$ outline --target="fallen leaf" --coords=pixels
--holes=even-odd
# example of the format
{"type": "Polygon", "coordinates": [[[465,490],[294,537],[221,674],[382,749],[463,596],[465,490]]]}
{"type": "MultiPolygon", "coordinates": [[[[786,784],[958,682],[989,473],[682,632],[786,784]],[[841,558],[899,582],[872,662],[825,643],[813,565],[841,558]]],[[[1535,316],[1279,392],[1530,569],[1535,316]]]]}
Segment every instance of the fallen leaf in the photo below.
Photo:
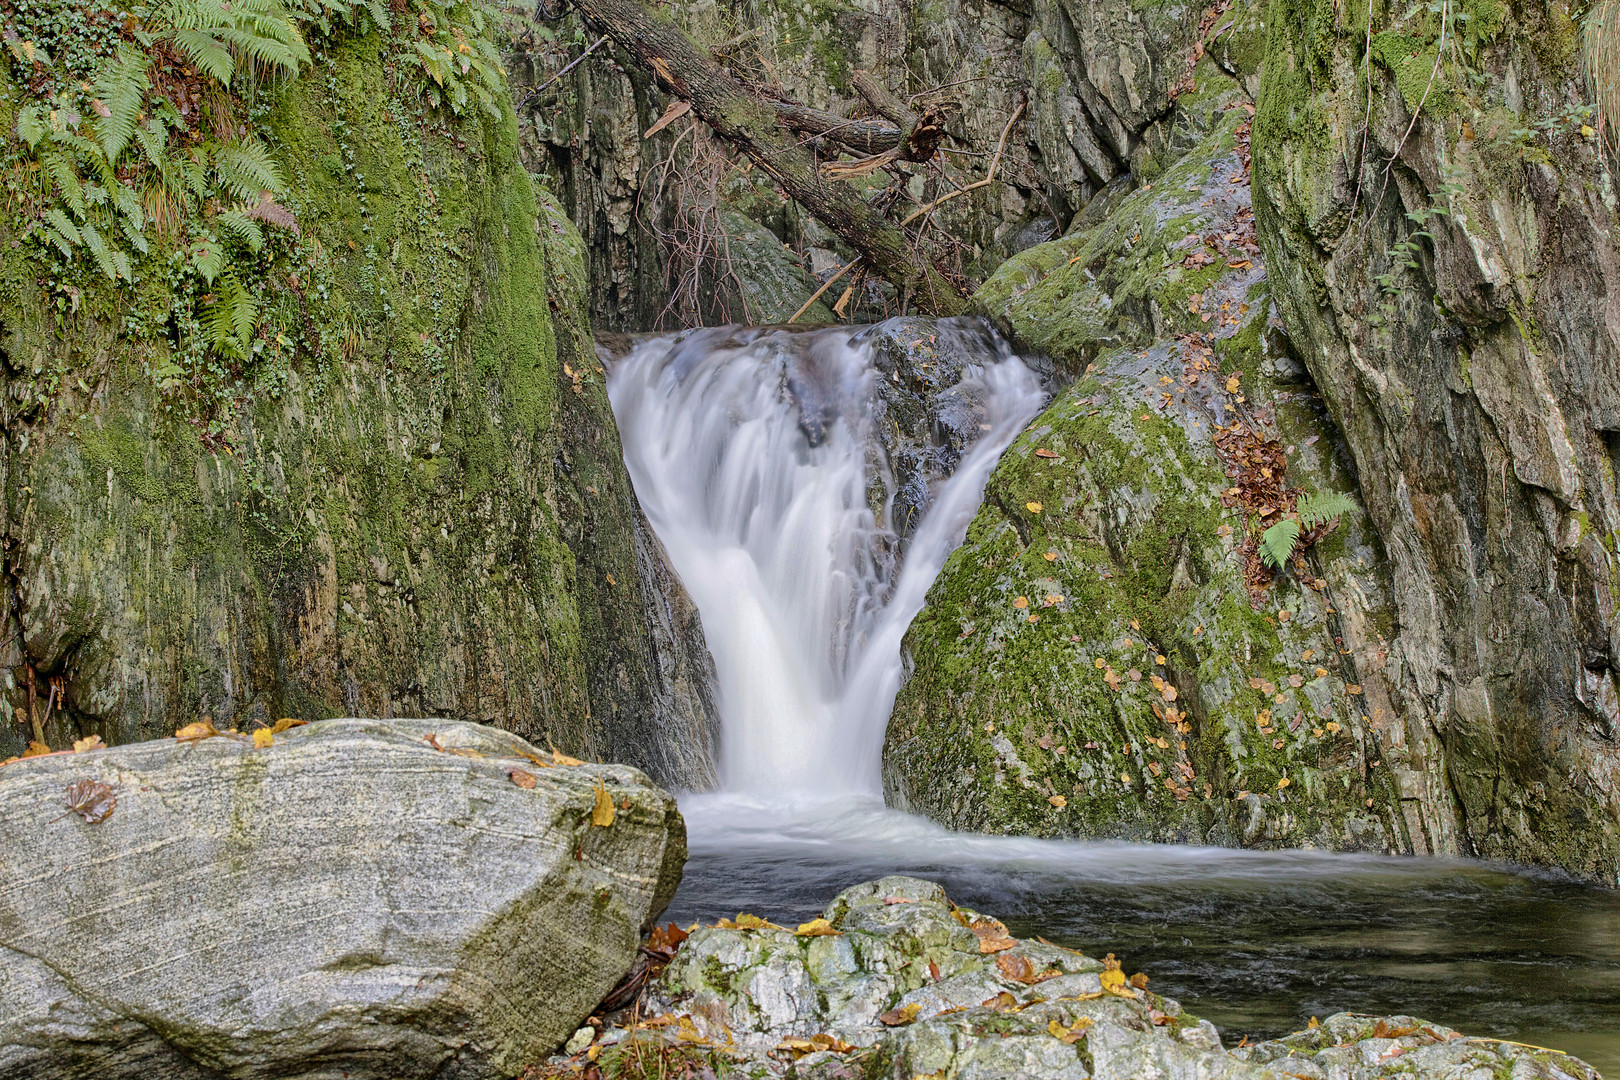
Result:
{"type": "Polygon", "coordinates": [[[175,732],[174,738],[179,741],[197,741],[221,735],[209,720],[202,720],[185,726],[175,732]]]}
{"type": "Polygon", "coordinates": [[[608,827],[613,824],[615,816],[615,808],[602,780],[598,778],[596,783],[595,796],[595,802],[591,817],[592,825],[600,827],[608,827]]]}
{"type": "Polygon", "coordinates": [[[1030,501],[1025,504],[1028,511],[1034,514],[1038,514],[1042,512],[1043,507],[1041,502],[1035,501],[1030,501]]]}
{"type": "Polygon", "coordinates": [[[1329,673],[1324,667],[1318,667],[1314,669],[1314,676],[1319,679],[1327,677],[1329,673]]]}
{"type": "Polygon", "coordinates": [[[30,741],[28,747],[20,757],[27,758],[50,755],[52,752],[48,745],[42,742],[36,741],[30,741]]]}
{"type": "Polygon", "coordinates": [[[278,720],[270,729],[271,735],[278,735],[294,727],[301,726],[307,726],[307,722],[299,719],[289,717],[285,717],[278,720]]]}
{"type": "Polygon", "coordinates": [[[1017,596],[1012,602],[1012,606],[1016,609],[1022,610],[1028,607],[1029,602],[1027,597],[1023,596],[1017,596]]]}
{"type": "Polygon", "coordinates": [[[1127,984],[1127,980],[1119,962],[1111,952],[1104,959],[1104,969],[1100,975],[1101,984],[1104,991],[1117,996],[1136,997],[1137,995],[1127,984]]]}
{"type": "Polygon", "coordinates": [[[843,936],[841,931],[833,927],[829,920],[825,918],[817,918],[799,926],[794,932],[799,937],[843,936]]]}
{"type": "Polygon", "coordinates": [[[93,735],[74,741],[72,750],[77,753],[106,748],[99,735],[93,735]]]}
{"type": "Polygon", "coordinates": [[[1277,783],[1277,787],[1279,790],[1290,786],[1291,780],[1286,777],[1282,777],[1277,783]]]}
{"type": "Polygon", "coordinates": [[[68,784],[66,791],[66,803],[69,813],[78,813],[88,824],[99,824],[108,819],[116,807],[116,795],[106,783],[92,779],[82,779],[68,784]]]}
{"type": "Polygon", "coordinates": [[[1059,455],[1055,452],[1045,448],[1040,448],[1035,451],[1036,456],[1049,459],[1056,459],[1059,455]]]}
{"type": "Polygon", "coordinates": [[[886,1026],[903,1026],[913,1022],[920,1011],[921,1005],[917,1002],[911,1002],[902,1007],[890,1010],[882,1014],[878,1018],[880,1022],[886,1026]]]}
{"type": "Polygon", "coordinates": [[[429,746],[438,751],[443,752],[445,748],[439,743],[436,737],[436,733],[431,732],[424,736],[422,741],[426,742],[429,746]]]}
{"type": "Polygon", "coordinates": [[[1056,552],[1048,551],[1043,556],[1046,561],[1051,562],[1056,560],[1058,556],[1056,552]]]}
{"type": "Polygon", "coordinates": [[[1161,692],[1164,699],[1168,702],[1173,702],[1177,700],[1178,694],[1177,688],[1173,684],[1165,683],[1161,692]]]}
{"type": "Polygon", "coordinates": [[[1036,969],[1027,957],[1004,954],[997,957],[996,967],[1003,976],[1013,981],[1022,983],[1027,985],[1033,983],[1036,977],[1036,969]]]}
{"type": "Polygon", "coordinates": [[[1056,1019],[1050,1021],[1048,1027],[1048,1033],[1068,1045],[1072,1045],[1085,1035],[1095,1021],[1090,1017],[1079,1017],[1072,1027],[1066,1028],[1056,1019]]]}
{"type": "Polygon", "coordinates": [[[1226,382],[1226,391],[1229,395],[1238,393],[1240,385],[1240,380],[1238,375],[1232,375],[1226,382]]]}
{"type": "Polygon", "coordinates": [[[1286,680],[1292,688],[1300,688],[1304,682],[1303,677],[1297,674],[1290,674],[1286,680]]]}
{"type": "Polygon", "coordinates": [[[1066,797],[1059,795],[1052,795],[1048,800],[1051,805],[1060,809],[1066,807],[1067,803],[1066,797]]]}
{"type": "Polygon", "coordinates": [[[1018,1006],[1017,999],[1010,993],[1006,991],[1001,991],[993,997],[981,1002],[981,1006],[1002,1012],[1016,1010],[1018,1006]]]}
{"type": "Polygon", "coordinates": [[[647,946],[651,950],[659,953],[672,955],[679,945],[689,937],[689,933],[672,921],[664,927],[655,926],[649,936],[647,946]]]}
{"type": "Polygon", "coordinates": [[[890,896],[884,898],[883,902],[885,906],[890,906],[902,904],[910,904],[919,902],[917,899],[898,896],[890,896]]]}
{"type": "Polygon", "coordinates": [[[968,925],[978,940],[980,954],[991,954],[1012,948],[1018,943],[1012,939],[1006,926],[999,921],[991,918],[982,918],[968,925]]]}
{"type": "Polygon", "coordinates": [[[550,747],[554,763],[557,765],[574,767],[585,765],[584,761],[567,755],[560,752],[553,746],[550,747]]]}
{"type": "Polygon", "coordinates": [[[759,916],[747,913],[739,913],[735,920],[721,919],[716,923],[717,927],[723,929],[752,930],[772,929],[781,930],[786,928],[770,922],[759,916]]]}
{"type": "Polygon", "coordinates": [[[270,747],[273,743],[274,737],[270,729],[266,728],[261,728],[254,731],[252,736],[253,744],[256,749],[261,749],[270,747]]]}
{"type": "Polygon", "coordinates": [[[514,785],[527,790],[535,788],[536,780],[533,774],[521,769],[514,768],[509,771],[509,778],[514,785]]]}
{"type": "Polygon", "coordinates": [[[930,958],[928,967],[931,979],[936,982],[941,980],[941,973],[937,963],[930,958]]]}

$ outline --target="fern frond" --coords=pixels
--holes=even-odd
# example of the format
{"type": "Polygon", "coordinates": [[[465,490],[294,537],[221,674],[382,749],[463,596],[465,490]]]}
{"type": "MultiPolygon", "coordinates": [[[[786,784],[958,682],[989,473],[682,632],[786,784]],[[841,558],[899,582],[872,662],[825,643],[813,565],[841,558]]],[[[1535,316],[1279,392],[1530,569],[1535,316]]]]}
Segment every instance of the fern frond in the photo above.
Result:
{"type": "Polygon", "coordinates": [[[226,46],[214,36],[202,30],[184,28],[173,31],[170,38],[181,53],[197,68],[228,88],[235,69],[235,62],[226,46]]]}
{"type": "Polygon", "coordinates": [[[214,153],[216,172],[220,187],[240,201],[257,201],[262,191],[269,191],[274,195],[283,194],[285,187],[277,167],[266,146],[254,137],[241,142],[223,145],[214,153]]]}
{"type": "Polygon", "coordinates": [[[114,164],[134,135],[148,86],[149,59],[145,53],[127,44],[120,44],[115,57],[101,64],[91,91],[106,112],[97,111],[96,136],[107,161],[114,164]]]}
{"type": "Polygon", "coordinates": [[[204,315],[204,324],[211,348],[220,355],[235,359],[246,359],[250,348],[252,334],[259,321],[259,304],[231,270],[221,276],[215,299],[204,315]]]}
{"type": "MultiPolygon", "coordinates": [[[[52,206],[44,213],[44,221],[55,229],[70,246],[75,246],[83,242],[82,237],[78,228],[59,207],[52,206]]],[[[64,254],[69,253],[64,248],[64,254]]]]}
{"type": "Polygon", "coordinates": [[[259,201],[243,208],[243,213],[248,217],[272,226],[289,230],[295,235],[299,235],[299,225],[293,212],[278,204],[268,191],[260,193],[259,201]]]}
{"type": "Polygon", "coordinates": [[[34,149],[50,130],[44,107],[36,104],[28,106],[19,111],[17,119],[17,129],[19,137],[27,144],[30,149],[34,149]]]}
{"type": "Polygon", "coordinates": [[[99,230],[89,223],[81,223],[80,231],[99,269],[110,279],[115,281],[121,276],[132,281],[132,276],[127,258],[121,260],[114,257],[122,254],[114,250],[99,230]]]}
{"type": "Polygon", "coordinates": [[[1303,497],[1298,500],[1295,510],[1305,528],[1312,528],[1357,509],[1357,503],[1349,496],[1338,492],[1328,492],[1303,497]]]}
{"type": "Polygon", "coordinates": [[[215,219],[215,223],[224,233],[247,246],[253,254],[259,254],[264,243],[264,235],[257,222],[253,221],[243,210],[230,210],[220,213],[215,219]]]}
{"type": "Polygon", "coordinates": [[[44,172],[63,201],[79,218],[83,218],[86,212],[86,203],[84,191],[79,178],[71,163],[61,154],[53,153],[41,154],[41,164],[44,172]]]}
{"type": "Polygon", "coordinates": [[[1292,555],[1301,532],[1300,522],[1292,519],[1283,519],[1267,529],[1262,535],[1259,547],[1259,553],[1263,561],[1273,569],[1281,570],[1292,555]]]}

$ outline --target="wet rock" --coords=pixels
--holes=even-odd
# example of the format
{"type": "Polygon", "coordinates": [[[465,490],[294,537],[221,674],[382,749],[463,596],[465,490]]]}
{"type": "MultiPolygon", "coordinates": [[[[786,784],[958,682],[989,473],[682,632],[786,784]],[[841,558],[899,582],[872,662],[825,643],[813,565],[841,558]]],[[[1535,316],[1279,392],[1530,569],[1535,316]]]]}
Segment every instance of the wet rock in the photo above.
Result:
{"type": "MultiPolygon", "coordinates": [[[[687,939],[634,1015],[599,1039],[594,1060],[609,1075],[621,1061],[685,1061],[737,1076],[827,1080],[880,1076],[927,1076],[947,1080],[1140,1080],[1280,1080],[1287,1075],[1314,1080],[1373,1080],[1380,1077],[1440,1080],[1482,1075],[1598,1080],[1595,1070],[1564,1054],[1473,1038],[1413,1019],[1333,1016],[1320,1026],[1279,1040],[1227,1051],[1211,1023],[1188,1014],[1176,1002],[1111,973],[1105,990],[1101,962],[1065,948],[1008,937],[1006,928],[986,915],[954,907],[936,884],[912,878],[889,877],[844,891],[823,912],[840,936],[800,936],[787,927],[699,928],[687,939]]],[[[551,1058],[541,1076],[568,1076],[584,1058],[551,1058]]]]}
{"type": "Polygon", "coordinates": [[[684,827],[672,798],[627,766],[544,767],[534,746],[494,729],[442,720],[331,720],[284,732],[267,748],[231,735],[26,759],[0,769],[0,826],[8,840],[0,865],[0,1074],[37,1080],[91,1076],[375,1078],[510,1076],[559,1045],[631,965],[641,932],[672,896],[685,855],[684,827]],[[98,825],[63,810],[66,785],[88,778],[113,788],[117,807],[98,825]],[[616,805],[611,826],[592,824],[602,789],[616,805]]]}

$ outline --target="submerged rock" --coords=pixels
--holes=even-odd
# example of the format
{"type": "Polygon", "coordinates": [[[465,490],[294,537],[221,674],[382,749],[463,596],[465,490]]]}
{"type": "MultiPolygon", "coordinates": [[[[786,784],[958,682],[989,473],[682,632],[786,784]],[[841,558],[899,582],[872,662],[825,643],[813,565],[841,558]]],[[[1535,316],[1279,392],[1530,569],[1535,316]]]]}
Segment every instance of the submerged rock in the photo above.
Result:
{"type": "Polygon", "coordinates": [[[685,856],[685,827],[671,797],[626,766],[556,766],[527,742],[490,728],[447,720],[341,720],[294,728],[261,749],[249,738],[228,735],[22,760],[0,770],[0,829],[8,839],[0,863],[0,1075],[39,1079],[93,1076],[375,1078],[510,1076],[561,1044],[631,965],[641,933],[672,896],[685,856]],[[107,785],[117,803],[99,824],[65,807],[69,785],[85,781],[107,785]]]}
{"type": "Polygon", "coordinates": [[[1511,1075],[1518,1080],[1599,1080],[1595,1069],[1560,1052],[1472,1037],[1410,1017],[1333,1016],[1320,1026],[1274,1041],[1227,1050],[1214,1026],[1121,972],[1117,964],[1043,942],[1013,938],[999,920],[952,905],[938,884],[896,875],[856,886],[834,898],[818,921],[793,930],[740,914],[736,923],[695,929],[624,1026],[609,1028],[573,1058],[554,1057],[541,1075],[570,1075],[589,1057],[608,1076],[621,1071],[647,1075],[671,1066],[707,1067],[720,1076],[833,1078],[926,1076],[943,1080],[1123,1080],[1152,1077],[1168,1080],[1279,1080],[1286,1076],[1323,1080],[1511,1075]]]}

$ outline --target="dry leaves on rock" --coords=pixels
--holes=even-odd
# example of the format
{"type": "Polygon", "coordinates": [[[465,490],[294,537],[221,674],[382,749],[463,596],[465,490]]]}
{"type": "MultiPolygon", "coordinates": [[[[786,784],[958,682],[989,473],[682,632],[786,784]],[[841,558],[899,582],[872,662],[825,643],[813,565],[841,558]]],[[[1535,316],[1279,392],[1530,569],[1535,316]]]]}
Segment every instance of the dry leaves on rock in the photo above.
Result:
{"type": "Polygon", "coordinates": [[[176,731],[173,737],[178,741],[200,741],[208,738],[217,737],[222,735],[209,720],[202,720],[184,726],[176,731]]]}
{"type": "Polygon", "coordinates": [[[272,735],[279,735],[292,728],[300,726],[307,726],[307,722],[299,719],[289,717],[285,717],[278,720],[269,730],[272,735]]]}
{"type": "Polygon", "coordinates": [[[66,789],[67,813],[80,815],[88,824],[100,824],[109,818],[116,807],[117,800],[113,789],[103,782],[89,778],[71,782],[66,789]]]}
{"type": "Polygon", "coordinates": [[[829,1034],[816,1034],[808,1038],[786,1037],[773,1048],[779,1052],[791,1053],[795,1060],[811,1053],[822,1051],[829,1051],[840,1054],[846,1054],[854,1051],[858,1048],[829,1034]]]}
{"type": "Polygon", "coordinates": [[[267,728],[262,728],[253,732],[252,740],[253,744],[256,749],[262,749],[270,747],[274,741],[274,736],[271,729],[267,728]]]}
{"type": "Polygon", "coordinates": [[[520,788],[531,790],[535,787],[536,780],[533,775],[522,769],[513,768],[509,772],[509,777],[512,783],[520,788]]]}
{"type": "Polygon", "coordinates": [[[786,928],[768,921],[759,916],[747,913],[739,913],[735,920],[722,918],[715,923],[716,927],[723,929],[746,930],[785,930],[786,928]]]}
{"type": "Polygon", "coordinates": [[[1049,1022],[1048,1033],[1066,1044],[1072,1045],[1085,1035],[1095,1021],[1090,1017],[1080,1017],[1075,1021],[1074,1026],[1066,1028],[1056,1019],[1049,1022]]]}
{"type": "Polygon", "coordinates": [[[837,929],[825,918],[818,918],[802,924],[794,931],[797,936],[806,937],[831,936],[842,936],[842,931],[837,929]]]}
{"type": "Polygon", "coordinates": [[[99,735],[92,735],[85,738],[75,740],[73,744],[73,752],[81,753],[105,748],[105,744],[99,735]]]}
{"type": "Polygon", "coordinates": [[[971,923],[967,924],[978,940],[980,954],[992,954],[1013,948],[1018,943],[1011,936],[1006,926],[999,921],[991,918],[981,918],[971,923]]]}
{"type": "Polygon", "coordinates": [[[912,1023],[920,1012],[920,1003],[914,1002],[889,1010],[878,1017],[879,1021],[886,1026],[902,1026],[912,1023]]]}
{"type": "Polygon", "coordinates": [[[1104,969],[1100,976],[1101,984],[1104,991],[1122,997],[1134,998],[1139,995],[1131,988],[1119,962],[1111,952],[1104,959],[1104,969]]]}

